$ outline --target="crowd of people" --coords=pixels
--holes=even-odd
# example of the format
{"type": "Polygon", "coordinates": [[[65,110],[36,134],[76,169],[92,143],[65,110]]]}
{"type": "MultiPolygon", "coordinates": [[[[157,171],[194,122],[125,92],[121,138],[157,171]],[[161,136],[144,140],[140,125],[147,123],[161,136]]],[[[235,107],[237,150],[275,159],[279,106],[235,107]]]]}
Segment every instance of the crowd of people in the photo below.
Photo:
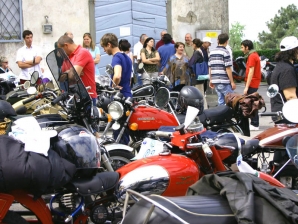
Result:
{"type": "MultiPolygon", "coordinates": [[[[232,76],[233,66],[232,51],[228,44],[229,40],[229,35],[225,33],[218,35],[217,43],[212,43],[211,37],[205,37],[201,40],[197,38],[193,39],[190,33],[185,34],[185,42],[174,41],[171,36],[164,29],[161,33],[161,40],[155,44],[154,39],[144,34],[140,36],[139,40],[133,47],[133,52],[131,52],[131,45],[127,39],[118,40],[116,34],[108,33],[103,36],[100,41],[101,46],[107,54],[112,56],[112,65],[114,72],[112,77],[114,85],[119,87],[122,94],[127,97],[132,95],[131,90],[134,85],[141,85],[149,83],[151,78],[155,78],[161,75],[166,75],[171,83],[170,89],[178,91],[185,85],[192,85],[196,87],[205,95],[209,81],[209,87],[214,89],[218,96],[218,105],[225,105],[225,95],[237,89],[232,76]],[[218,44],[213,50],[209,51],[210,44],[218,44]],[[143,68],[139,69],[139,64],[143,62],[143,68]]],[[[100,61],[100,49],[95,43],[90,33],[84,33],[82,46],[74,43],[72,33],[68,31],[55,43],[55,48],[62,48],[69,57],[84,84],[92,88],[88,91],[95,104],[97,98],[95,80],[100,74],[98,65],[100,61]]],[[[277,65],[273,72],[271,82],[278,85],[284,100],[297,99],[298,79],[293,64],[298,58],[298,39],[292,36],[283,39],[280,44],[280,51],[276,56],[277,65]]],[[[29,30],[24,30],[23,35],[25,45],[17,51],[16,62],[21,71],[19,76],[21,84],[30,79],[30,75],[35,71],[39,71],[41,83],[43,76],[43,70],[40,65],[42,58],[41,49],[33,44],[33,33],[29,30]]],[[[243,94],[251,94],[258,91],[261,80],[260,58],[253,45],[252,40],[243,40],[239,47],[244,55],[246,66],[245,86],[243,94]]],[[[8,60],[3,55],[0,59],[0,73],[9,72],[8,60]]],[[[281,110],[281,100],[271,98],[272,111],[281,110]]],[[[259,117],[257,116],[251,119],[250,130],[259,130],[259,117]]],[[[207,108],[207,102],[205,97],[204,107],[207,108]]]]}

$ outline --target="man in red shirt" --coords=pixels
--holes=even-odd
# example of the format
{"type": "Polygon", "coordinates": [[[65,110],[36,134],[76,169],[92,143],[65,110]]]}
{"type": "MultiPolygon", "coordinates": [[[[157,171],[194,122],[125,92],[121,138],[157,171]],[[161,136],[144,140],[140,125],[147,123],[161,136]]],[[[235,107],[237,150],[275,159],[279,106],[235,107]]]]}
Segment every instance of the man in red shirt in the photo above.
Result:
{"type": "MultiPolygon", "coordinates": [[[[245,85],[244,94],[251,94],[257,91],[259,87],[261,80],[261,71],[260,58],[257,52],[254,50],[253,43],[251,40],[245,40],[241,42],[241,50],[244,54],[244,57],[246,61],[246,75],[245,80],[246,84],[245,85]]],[[[251,119],[251,121],[250,130],[254,131],[259,130],[259,117],[257,114],[255,117],[251,119]]]]}
{"type": "Polygon", "coordinates": [[[87,49],[83,48],[79,45],[75,44],[72,38],[71,38],[66,35],[64,35],[59,38],[58,43],[58,47],[63,49],[68,56],[74,67],[76,71],[80,77],[86,88],[88,86],[92,87],[88,91],[93,101],[93,105],[96,105],[97,95],[96,91],[95,74],[94,62],[92,57],[90,53],[87,49]]]}
{"type": "MultiPolygon", "coordinates": [[[[167,31],[163,30],[161,33],[161,39],[156,43],[156,47],[155,47],[157,51],[158,49],[158,48],[164,45],[163,37],[165,33],[166,35],[167,31]]],[[[176,44],[175,43],[172,39],[171,42],[172,44],[176,44]]]]}

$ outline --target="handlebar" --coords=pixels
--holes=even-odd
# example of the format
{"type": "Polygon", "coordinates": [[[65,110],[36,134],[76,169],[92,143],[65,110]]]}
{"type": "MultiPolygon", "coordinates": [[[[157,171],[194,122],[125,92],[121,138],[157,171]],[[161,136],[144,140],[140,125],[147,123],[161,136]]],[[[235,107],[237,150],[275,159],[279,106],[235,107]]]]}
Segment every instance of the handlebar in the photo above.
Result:
{"type": "Polygon", "coordinates": [[[26,104],[35,100],[39,98],[40,97],[34,96],[32,97],[31,97],[23,101],[23,104],[26,104]]]}
{"type": "Polygon", "coordinates": [[[265,116],[281,116],[282,114],[282,112],[280,111],[276,112],[267,112],[259,113],[259,115],[260,117],[265,116]]]}
{"type": "Polygon", "coordinates": [[[67,98],[68,94],[68,92],[65,92],[63,93],[51,102],[51,103],[53,106],[57,104],[59,101],[64,100],[67,98]]]}

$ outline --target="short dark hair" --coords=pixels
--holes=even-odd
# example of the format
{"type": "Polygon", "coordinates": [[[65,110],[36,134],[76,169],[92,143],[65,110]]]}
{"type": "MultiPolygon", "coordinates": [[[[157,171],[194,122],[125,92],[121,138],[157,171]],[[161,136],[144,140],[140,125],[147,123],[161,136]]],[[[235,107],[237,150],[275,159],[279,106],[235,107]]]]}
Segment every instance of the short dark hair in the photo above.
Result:
{"type": "Polygon", "coordinates": [[[223,33],[219,35],[218,38],[218,44],[222,44],[226,43],[229,39],[229,35],[227,33],[223,33]]]}
{"type": "Polygon", "coordinates": [[[243,47],[248,47],[249,51],[250,50],[254,49],[253,42],[250,40],[246,40],[248,39],[244,40],[241,42],[241,45],[245,46],[243,47]]]}
{"type": "Polygon", "coordinates": [[[171,35],[167,33],[163,35],[162,39],[165,45],[166,44],[171,43],[172,39],[171,35]]]}
{"type": "Polygon", "coordinates": [[[100,45],[103,47],[106,47],[108,44],[109,42],[112,46],[112,48],[118,47],[118,39],[116,35],[112,33],[107,33],[103,35],[100,41],[100,45]]]}
{"type": "Polygon", "coordinates": [[[124,52],[129,50],[131,46],[131,45],[128,40],[124,39],[121,39],[119,42],[119,48],[121,51],[125,51],[124,52]]]}
{"type": "Polygon", "coordinates": [[[176,42],[174,46],[176,50],[177,49],[178,49],[179,46],[182,45],[185,47],[185,44],[181,42],[176,42]]]}
{"type": "Polygon", "coordinates": [[[193,44],[195,44],[196,47],[199,48],[201,47],[203,43],[200,39],[196,38],[194,40],[193,38],[193,42],[192,40],[193,44]]]}
{"type": "Polygon", "coordinates": [[[33,33],[29,30],[24,30],[22,34],[24,40],[25,38],[25,37],[29,35],[33,35],[33,33]]]}

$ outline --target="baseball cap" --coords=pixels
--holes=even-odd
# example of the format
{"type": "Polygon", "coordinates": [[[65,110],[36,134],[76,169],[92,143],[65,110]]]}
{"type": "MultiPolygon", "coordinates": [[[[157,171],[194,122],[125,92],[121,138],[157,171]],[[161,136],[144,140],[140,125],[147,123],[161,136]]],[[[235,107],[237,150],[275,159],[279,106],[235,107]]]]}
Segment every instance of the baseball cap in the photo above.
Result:
{"type": "Polygon", "coordinates": [[[214,42],[212,42],[210,37],[204,37],[202,41],[204,42],[208,42],[212,44],[214,42]]]}
{"type": "Polygon", "coordinates": [[[298,47],[298,39],[294,36],[289,36],[282,39],[282,41],[280,43],[280,51],[285,51],[293,49],[297,47],[298,47]]]}

